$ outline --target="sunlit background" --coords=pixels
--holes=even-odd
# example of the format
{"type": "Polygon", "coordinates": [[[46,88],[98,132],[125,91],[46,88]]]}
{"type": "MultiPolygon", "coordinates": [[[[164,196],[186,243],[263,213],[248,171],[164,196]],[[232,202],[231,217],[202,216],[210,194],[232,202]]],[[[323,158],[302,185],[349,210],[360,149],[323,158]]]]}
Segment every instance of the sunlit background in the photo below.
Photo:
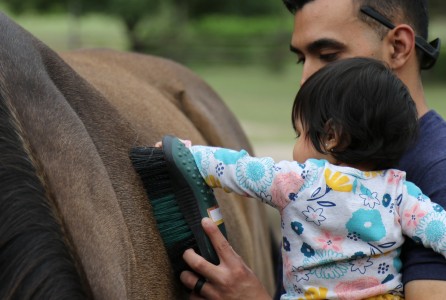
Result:
{"type": "MultiPolygon", "coordinates": [[[[277,159],[290,159],[294,137],[290,120],[291,105],[299,86],[299,67],[295,62],[296,58],[288,51],[293,19],[280,0],[231,0],[219,1],[196,0],[1,0],[0,9],[57,52],[80,48],[104,47],[127,51],[136,51],[170,58],[186,65],[202,76],[222,97],[240,120],[258,154],[271,156],[277,159]]],[[[446,48],[442,48],[442,56],[434,70],[425,75],[426,94],[430,105],[446,117],[446,48]]],[[[446,4],[440,0],[432,1],[430,39],[440,36],[446,44],[446,4]]]]}

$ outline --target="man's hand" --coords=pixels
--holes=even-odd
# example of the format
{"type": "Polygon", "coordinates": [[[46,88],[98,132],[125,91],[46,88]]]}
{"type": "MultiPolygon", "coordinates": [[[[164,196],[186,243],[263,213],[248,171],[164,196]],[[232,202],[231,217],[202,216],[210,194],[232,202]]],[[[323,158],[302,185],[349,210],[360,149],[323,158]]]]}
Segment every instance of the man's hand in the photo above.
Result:
{"type": "MultiPolygon", "coordinates": [[[[220,260],[220,264],[217,266],[210,263],[191,249],[186,250],[183,257],[187,264],[197,273],[203,276],[207,281],[203,286],[198,294],[193,291],[189,299],[215,299],[236,300],[240,299],[271,300],[271,297],[261,283],[254,274],[247,266],[242,259],[233,249],[214,223],[208,218],[203,218],[202,223],[204,230],[210,239],[220,260]]],[[[180,279],[187,288],[193,290],[199,278],[195,273],[189,271],[185,271],[181,273],[180,279]]]]}

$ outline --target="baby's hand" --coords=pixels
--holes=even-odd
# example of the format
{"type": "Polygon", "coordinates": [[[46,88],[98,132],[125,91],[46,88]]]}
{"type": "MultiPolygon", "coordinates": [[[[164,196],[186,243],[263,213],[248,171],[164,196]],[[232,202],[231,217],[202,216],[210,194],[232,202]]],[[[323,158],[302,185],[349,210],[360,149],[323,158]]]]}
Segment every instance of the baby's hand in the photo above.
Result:
{"type": "MultiPolygon", "coordinates": [[[[189,140],[185,140],[179,139],[185,146],[186,148],[190,148],[192,145],[191,141],[189,140]]],[[[163,142],[159,141],[155,143],[155,147],[161,148],[162,147],[162,143],[163,142]]]]}
{"type": "Polygon", "coordinates": [[[191,141],[189,140],[185,140],[179,139],[185,146],[186,148],[190,148],[192,145],[191,141]]]}

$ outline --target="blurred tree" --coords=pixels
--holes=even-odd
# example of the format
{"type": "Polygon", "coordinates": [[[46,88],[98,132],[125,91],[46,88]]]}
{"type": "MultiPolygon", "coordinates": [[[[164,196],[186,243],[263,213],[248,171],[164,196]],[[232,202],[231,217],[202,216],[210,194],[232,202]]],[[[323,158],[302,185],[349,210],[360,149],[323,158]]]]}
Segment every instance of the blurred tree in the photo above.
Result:
{"type": "Polygon", "coordinates": [[[129,39],[131,51],[142,51],[146,49],[145,36],[146,33],[142,33],[138,30],[138,26],[145,20],[159,13],[161,6],[168,7],[170,19],[167,26],[166,34],[169,36],[177,36],[181,35],[181,31],[189,20],[200,18],[208,14],[235,15],[249,16],[268,15],[277,11],[277,0],[246,0],[242,1],[236,0],[215,1],[203,0],[101,0],[67,0],[63,1],[57,0],[7,0],[6,3],[12,12],[18,14],[31,11],[47,13],[53,11],[59,12],[68,11],[76,18],[85,13],[92,12],[104,13],[115,16],[123,22],[129,39]]]}
{"type": "Polygon", "coordinates": [[[430,0],[428,1],[429,5],[429,9],[430,13],[432,16],[436,16],[440,15],[445,16],[446,14],[446,5],[444,1],[445,0],[430,0]]]}
{"type": "Polygon", "coordinates": [[[19,14],[32,11],[45,13],[52,12],[64,12],[68,11],[75,19],[85,13],[94,12],[107,14],[115,16],[122,21],[126,29],[130,44],[130,48],[135,51],[142,51],[145,47],[144,42],[138,34],[136,29],[138,24],[147,17],[158,12],[159,5],[162,0],[72,0],[67,0],[63,1],[57,0],[7,0],[6,4],[13,13],[19,14]]]}

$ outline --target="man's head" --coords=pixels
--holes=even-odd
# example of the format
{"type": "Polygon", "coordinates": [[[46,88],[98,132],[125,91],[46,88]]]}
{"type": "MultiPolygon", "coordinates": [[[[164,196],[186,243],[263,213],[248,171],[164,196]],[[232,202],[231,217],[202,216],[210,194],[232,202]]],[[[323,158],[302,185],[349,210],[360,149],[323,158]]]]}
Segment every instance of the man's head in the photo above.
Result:
{"type": "Polygon", "coordinates": [[[368,56],[383,60],[389,64],[392,69],[397,70],[403,66],[407,66],[409,60],[414,66],[410,67],[420,69],[421,54],[416,55],[415,40],[416,35],[426,39],[428,34],[428,20],[427,5],[425,0],[283,0],[288,10],[295,14],[295,25],[291,47],[292,51],[296,52],[300,60],[304,61],[303,81],[318,69],[328,62],[339,59],[356,56],[368,56]],[[397,26],[391,30],[376,20],[361,12],[362,6],[369,6],[397,26]],[[306,63],[308,59],[312,60],[306,63]]]}
{"type": "MultiPolygon", "coordinates": [[[[411,26],[417,34],[427,40],[428,34],[428,17],[427,0],[351,0],[357,7],[366,6],[372,7],[388,19],[394,22],[401,23],[405,23],[411,26]]],[[[316,0],[283,0],[284,3],[288,10],[294,14],[308,3],[316,0]]],[[[386,33],[383,27],[378,25],[376,22],[362,14],[358,11],[358,17],[365,22],[376,29],[382,36],[386,33]]]]}

